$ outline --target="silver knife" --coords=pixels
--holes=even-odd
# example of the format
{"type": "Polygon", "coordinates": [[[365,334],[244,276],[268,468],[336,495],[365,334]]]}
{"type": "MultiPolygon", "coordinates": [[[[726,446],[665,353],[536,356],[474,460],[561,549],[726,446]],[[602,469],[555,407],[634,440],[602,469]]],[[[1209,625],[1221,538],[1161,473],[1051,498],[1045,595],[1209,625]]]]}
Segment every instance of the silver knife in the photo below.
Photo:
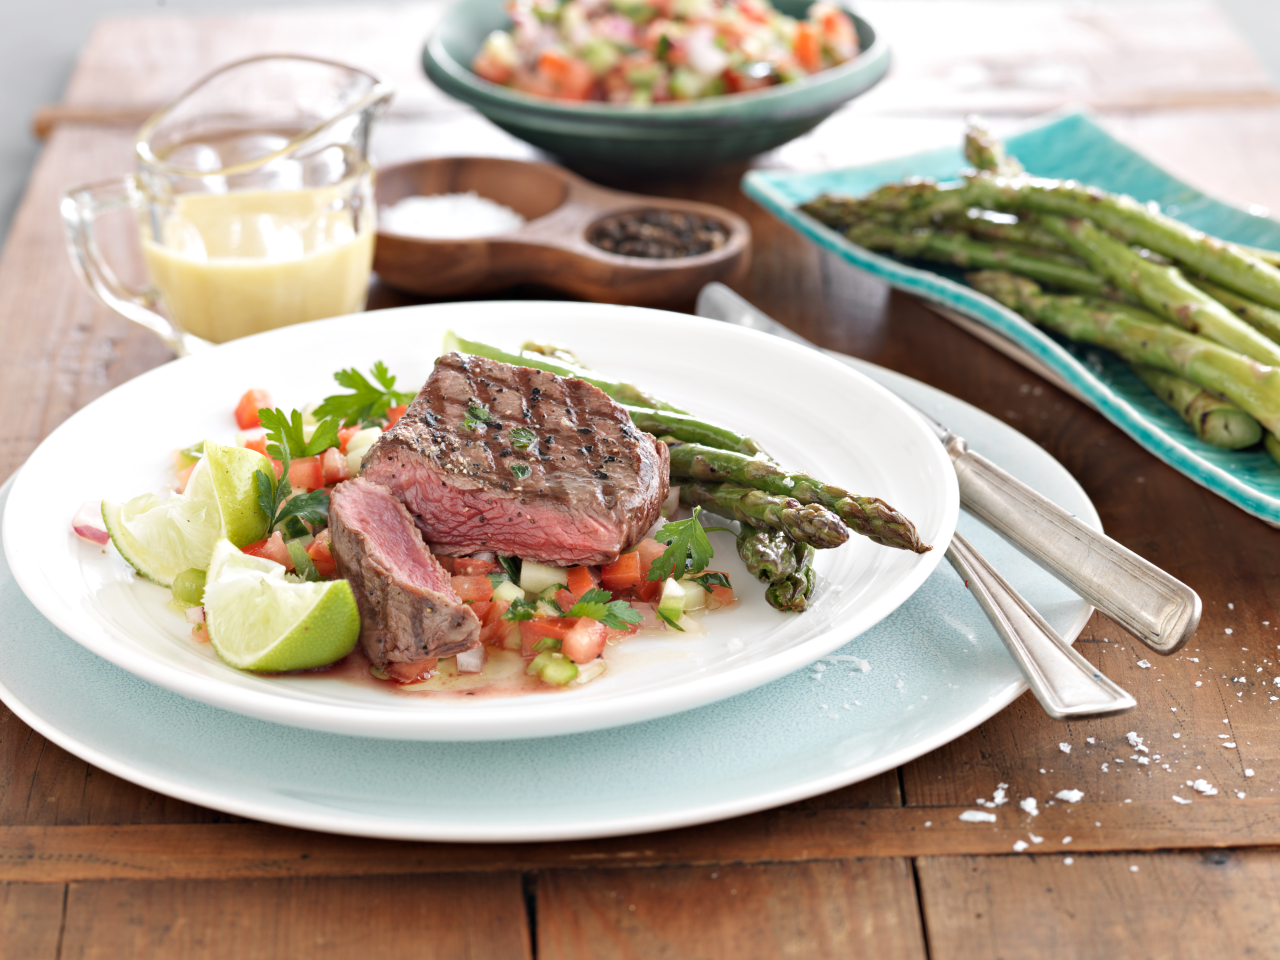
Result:
{"type": "MultiPolygon", "coordinates": [[[[968,447],[964,440],[916,408],[947,449],[956,471],[962,507],[984,522],[1155,651],[1166,656],[1178,650],[1195,631],[1201,615],[1201,600],[1194,590],[1105,535],[1093,529],[968,447]]],[[[769,333],[818,349],[815,345],[769,317],[722,284],[713,282],[701,289],[696,307],[698,314],[769,333]]],[[[823,351],[839,359],[840,353],[823,351]]]]}

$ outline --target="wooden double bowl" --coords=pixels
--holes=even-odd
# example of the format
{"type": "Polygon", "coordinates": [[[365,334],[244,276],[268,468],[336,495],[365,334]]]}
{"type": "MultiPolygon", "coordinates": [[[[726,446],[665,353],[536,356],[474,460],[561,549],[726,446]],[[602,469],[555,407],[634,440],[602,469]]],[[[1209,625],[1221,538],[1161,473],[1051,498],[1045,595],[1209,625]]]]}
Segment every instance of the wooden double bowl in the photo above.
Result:
{"type": "Polygon", "coordinates": [[[386,284],[423,296],[435,298],[486,293],[529,282],[550,287],[589,301],[637,305],[673,304],[692,299],[703,285],[714,280],[731,283],[743,276],[749,266],[751,233],[744,219],[717,205],[647,196],[602,188],[554,165],[490,158],[457,157],[420,161],[379,169],[376,193],[380,209],[410,196],[472,192],[511,208],[525,218],[526,224],[514,231],[479,238],[457,239],[423,239],[383,232],[378,233],[373,269],[386,284]],[[678,258],[660,259],[614,254],[594,245],[588,239],[596,225],[612,215],[662,210],[697,215],[718,221],[729,232],[724,246],[705,253],[678,258]]]}

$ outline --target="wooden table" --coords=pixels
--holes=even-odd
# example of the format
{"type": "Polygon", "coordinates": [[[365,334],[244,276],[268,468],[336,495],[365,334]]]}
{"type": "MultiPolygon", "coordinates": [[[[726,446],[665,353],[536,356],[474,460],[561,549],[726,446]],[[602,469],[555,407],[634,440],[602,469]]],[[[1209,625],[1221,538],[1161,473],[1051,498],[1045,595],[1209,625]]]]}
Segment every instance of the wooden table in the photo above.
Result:
{"type": "MultiPolygon", "coordinates": [[[[262,825],[169,799],[112,777],[57,749],[0,709],[0,953],[7,957],[167,956],[484,957],[1050,957],[1279,955],[1280,798],[1275,677],[1280,676],[1280,535],[1156,461],[1099,416],[909,299],[817,251],[741,197],[737,168],[645,187],[723,204],[749,217],[756,236],[755,266],[740,292],[808,337],[924,380],[994,414],[1043,445],[1082,482],[1112,535],[1198,589],[1205,603],[1202,625],[1182,656],[1154,658],[1102,615],[1089,621],[1077,648],[1140,699],[1131,716],[1070,724],[1049,722],[1029,695],[958,741],[889,774],[788,807],[705,827],[604,841],[492,846],[371,842],[262,825]],[[1004,782],[1011,798],[992,825],[960,822],[957,815],[1004,782]],[[1061,788],[1084,790],[1083,803],[1045,805],[1061,788]],[[1202,777],[1220,792],[1205,798],[1184,785],[1202,777]],[[1031,832],[1044,839],[1019,856],[1012,844],[1031,832]],[[1033,821],[1015,801],[1041,798],[1033,821]],[[1129,746],[1129,730],[1144,737],[1148,755],[1129,746]]],[[[894,75],[815,132],[758,162],[807,168],[858,162],[958,140],[964,113],[982,110],[1000,130],[1071,101],[1093,106],[1107,127],[1182,177],[1232,201],[1280,206],[1280,98],[1250,53],[1208,4],[1068,5],[865,0],[859,7],[896,45],[894,75]]],[[[67,185],[128,170],[136,118],[212,67],[251,52],[286,49],[332,55],[380,70],[403,90],[376,143],[381,162],[459,151],[529,157],[532,152],[429,87],[417,70],[417,48],[441,9],[433,4],[233,17],[106,21],[92,36],[60,107],[42,116],[48,137],[0,263],[0,475],[8,476],[55,425],[106,390],[170,358],[155,338],[99,307],[72,276],[56,216],[56,195],[67,185]]],[[[375,306],[405,301],[392,291],[375,289],[375,306]]]]}

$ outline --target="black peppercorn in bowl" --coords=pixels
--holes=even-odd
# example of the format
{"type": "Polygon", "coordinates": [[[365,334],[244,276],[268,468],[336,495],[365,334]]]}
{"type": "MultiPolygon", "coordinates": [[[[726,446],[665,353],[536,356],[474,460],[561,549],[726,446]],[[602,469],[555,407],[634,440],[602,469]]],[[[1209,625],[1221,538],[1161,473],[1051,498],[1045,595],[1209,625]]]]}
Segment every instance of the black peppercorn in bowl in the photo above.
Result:
{"type": "Polygon", "coordinates": [[[501,159],[456,157],[420,161],[379,169],[377,184],[378,207],[383,210],[411,197],[472,194],[507,208],[524,223],[488,235],[432,239],[379,229],[373,268],[383,283],[430,298],[488,293],[520,284],[540,284],[589,301],[645,306],[690,306],[702,286],[714,280],[731,284],[744,276],[750,261],[751,231],[744,219],[720,206],[677,199],[653,197],[603,188],[555,165],[501,159]]]}

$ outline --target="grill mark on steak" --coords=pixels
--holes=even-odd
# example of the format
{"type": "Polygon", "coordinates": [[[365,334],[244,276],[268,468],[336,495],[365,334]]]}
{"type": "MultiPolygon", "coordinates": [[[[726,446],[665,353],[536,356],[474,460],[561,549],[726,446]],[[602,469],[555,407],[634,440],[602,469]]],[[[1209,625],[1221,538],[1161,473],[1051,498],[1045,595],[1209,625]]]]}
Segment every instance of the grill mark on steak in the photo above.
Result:
{"type": "Polygon", "coordinates": [[[669,459],[665,445],[635,429],[625,411],[598,389],[584,381],[471,356],[448,354],[437,361],[434,371],[401,420],[375,443],[364,460],[364,476],[402,499],[437,552],[463,556],[483,549],[564,566],[608,562],[639,539],[655,520],[668,488],[669,459]],[[514,427],[531,428],[537,440],[522,449],[511,441],[514,427]],[[484,420],[467,412],[475,404],[488,412],[484,420]]]}
{"type": "Polygon", "coordinates": [[[361,644],[372,662],[384,670],[389,663],[415,663],[437,657],[449,657],[474,647],[479,641],[480,623],[471,607],[462,602],[452,587],[449,575],[431,554],[406,508],[385,489],[360,478],[339,484],[331,494],[329,517],[333,554],[339,574],[350,582],[361,614],[361,644]]]}

